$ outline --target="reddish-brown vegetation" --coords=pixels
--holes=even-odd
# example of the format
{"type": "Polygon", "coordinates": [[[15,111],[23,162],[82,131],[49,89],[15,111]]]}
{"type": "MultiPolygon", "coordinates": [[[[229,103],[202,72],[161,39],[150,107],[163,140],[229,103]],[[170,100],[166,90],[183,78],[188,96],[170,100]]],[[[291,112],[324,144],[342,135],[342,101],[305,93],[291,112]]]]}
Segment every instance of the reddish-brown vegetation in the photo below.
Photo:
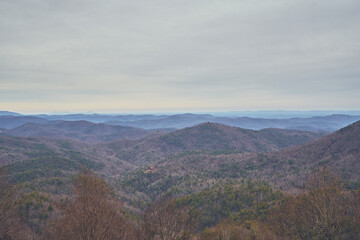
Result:
{"type": "Polygon", "coordinates": [[[154,240],[188,240],[193,238],[196,228],[197,222],[195,216],[191,215],[188,207],[178,206],[175,199],[168,198],[164,198],[159,200],[149,207],[145,212],[143,216],[142,225],[141,231],[143,235],[143,239],[154,240]]]}
{"type": "Polygon", "coordinates": [[[137,236],[133,226],[128,222],[124,216],[120,202],[113,197],[105,181],[88,171],[87,173],[79,175],[75,182],[75,187],[74,191],[75,197],[74,201],[70,203],[64,214],[60,219],[56,219],[55,223],[50,229],[48,233],[48,239],[61,240],[69,240],[73,239],[80,240],[90,239],[95,240],[108,240],[135,239],[132,237],[137,236]]]}

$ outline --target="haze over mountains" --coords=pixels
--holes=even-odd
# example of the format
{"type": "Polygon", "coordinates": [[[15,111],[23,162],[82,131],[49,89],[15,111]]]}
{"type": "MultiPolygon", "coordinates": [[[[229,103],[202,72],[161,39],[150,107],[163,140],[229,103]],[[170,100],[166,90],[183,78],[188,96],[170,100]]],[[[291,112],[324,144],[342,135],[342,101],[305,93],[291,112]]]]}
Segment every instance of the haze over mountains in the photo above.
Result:
{"type": "MultiPolygon", "coordinates": [[[[45,124],[60,120],[65,121],[86,121],[96,123],[102,123],[115,126],[126,126],[145,129],[162,129],[167,131],[181,128],[194,126],[206,122],[211,122],[243,128],[257,130],[265,128],[271,128],[294,129],[309,131],[320,131],[331,132],[339,129],[360,119],[360,114],[356,115],[335,114],[310,117],[290,117],[296,115],[290,111],[285,119],[286,112],[262,114],[273,118],[261,118],[247,117],[236,115],[229,115],[229,113],[225,115],[197,114],[154,115],[149,114],[143,115],[113,115],[91,114],[46,115],[21,115],[9,112],[3,112],[0,116],[0,128],[9,129],[15,128],[27,123],[34,123],[45,124]]],[[[307,116],[308,112],[304,112],[303,116],[307,116]]]]}

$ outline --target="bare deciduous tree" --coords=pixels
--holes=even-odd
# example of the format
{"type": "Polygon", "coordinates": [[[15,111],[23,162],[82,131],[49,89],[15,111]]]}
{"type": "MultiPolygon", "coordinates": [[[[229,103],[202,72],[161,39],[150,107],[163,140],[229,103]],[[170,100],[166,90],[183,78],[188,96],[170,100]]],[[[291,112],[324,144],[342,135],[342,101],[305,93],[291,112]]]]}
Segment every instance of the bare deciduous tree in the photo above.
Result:
{"type": "Polygon", "coordinates": [[[286,239],[360,239],[359,230],[360,232],[360,226],[355,217],[359,214],[357,207],[358,203],[355,194],[345,190],[337,177],[325,169],[314,174],[308,184],[309,192],[296,196],[290,196],[285,199],[276,207],[271,212],[269,218],[269,224],[276,233],[286,239]]]}
{"type": "Polygon", "coordinates": [[[175,199],[169,198],[165,198],[158,201],[145,211],[143,218],[142,231],[143,235],[143,239],[150,240],[184,240],[191,239],[194,233],[194,229],[196,228],[196,218],[190,214],[190,209],[185,206],[178,206],[175,199]]]}
{"type": "Polygon", "coordinates": [[[51,239],[62,240],[111,240],[136,239],[135,231],[131,224],[128,223],[123,215],[121,204],[112,196],[110,191],[104,180],[96,176],[93,172],[88,171],[85,173],[79,175],[75,182],[75,201],[69,205],[63,217],[51,228],[47,237],[51,239]]]}

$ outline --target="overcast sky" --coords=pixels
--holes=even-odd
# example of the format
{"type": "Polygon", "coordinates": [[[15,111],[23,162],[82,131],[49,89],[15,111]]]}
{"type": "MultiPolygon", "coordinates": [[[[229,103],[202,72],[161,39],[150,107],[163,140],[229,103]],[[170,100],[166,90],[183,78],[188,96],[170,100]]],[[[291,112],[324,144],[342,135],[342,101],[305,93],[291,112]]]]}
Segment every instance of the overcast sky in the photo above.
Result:
{"type": "Polygon", "coordinates": [[[80,112],[93,111],[97,112],[180,111],[186,112],[197,111],[261,110],[277,109],[298,110],[323,109],[360,109],[360,0],[265,0],[261,1],[245,0],[228,1],[192,0],[0,0],[0,109],[25,113],[39,113],[61,111],[80,112]]]}

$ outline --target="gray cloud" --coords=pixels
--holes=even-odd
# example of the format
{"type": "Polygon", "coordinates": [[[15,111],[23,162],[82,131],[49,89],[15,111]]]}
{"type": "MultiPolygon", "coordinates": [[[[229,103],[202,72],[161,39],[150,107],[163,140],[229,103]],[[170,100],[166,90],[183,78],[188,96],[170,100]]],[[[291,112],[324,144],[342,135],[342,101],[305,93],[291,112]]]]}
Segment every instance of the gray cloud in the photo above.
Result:
{"type": "MultiPolygon", "coordinates": [[[[213,1],[195,0],[174,1],[156,0],[152,1],[38,0],[2,0],[0,6],[0,108],[16,108],[8,110],[36,110],[36,103],[51,98],[54,103],[58,95],[59,102],[56,106],[61,109],[61,99],[74,98],[82,100],[76,109],[101,110],[102,103],[107,110],[110,102],[114,103],[114,109],[170,109],[173,103],[174,109],[189,108],[196,110],[219,108],[246,109],[272,109],[351,108],[360,106],[360,21],[360,2],[356,0],[333,1],[329,0],[309,1],[268,0],[259,2],[249,1],[213,1]],[[85,104],[93,99],[99,99],[95,109],[93,104],[85,104]],[[21,105],[21,101],[27,101],[26,105],[21,105]]],[[[43,103],[41,109],[53,110],[54,105],[43,103]]]]}

